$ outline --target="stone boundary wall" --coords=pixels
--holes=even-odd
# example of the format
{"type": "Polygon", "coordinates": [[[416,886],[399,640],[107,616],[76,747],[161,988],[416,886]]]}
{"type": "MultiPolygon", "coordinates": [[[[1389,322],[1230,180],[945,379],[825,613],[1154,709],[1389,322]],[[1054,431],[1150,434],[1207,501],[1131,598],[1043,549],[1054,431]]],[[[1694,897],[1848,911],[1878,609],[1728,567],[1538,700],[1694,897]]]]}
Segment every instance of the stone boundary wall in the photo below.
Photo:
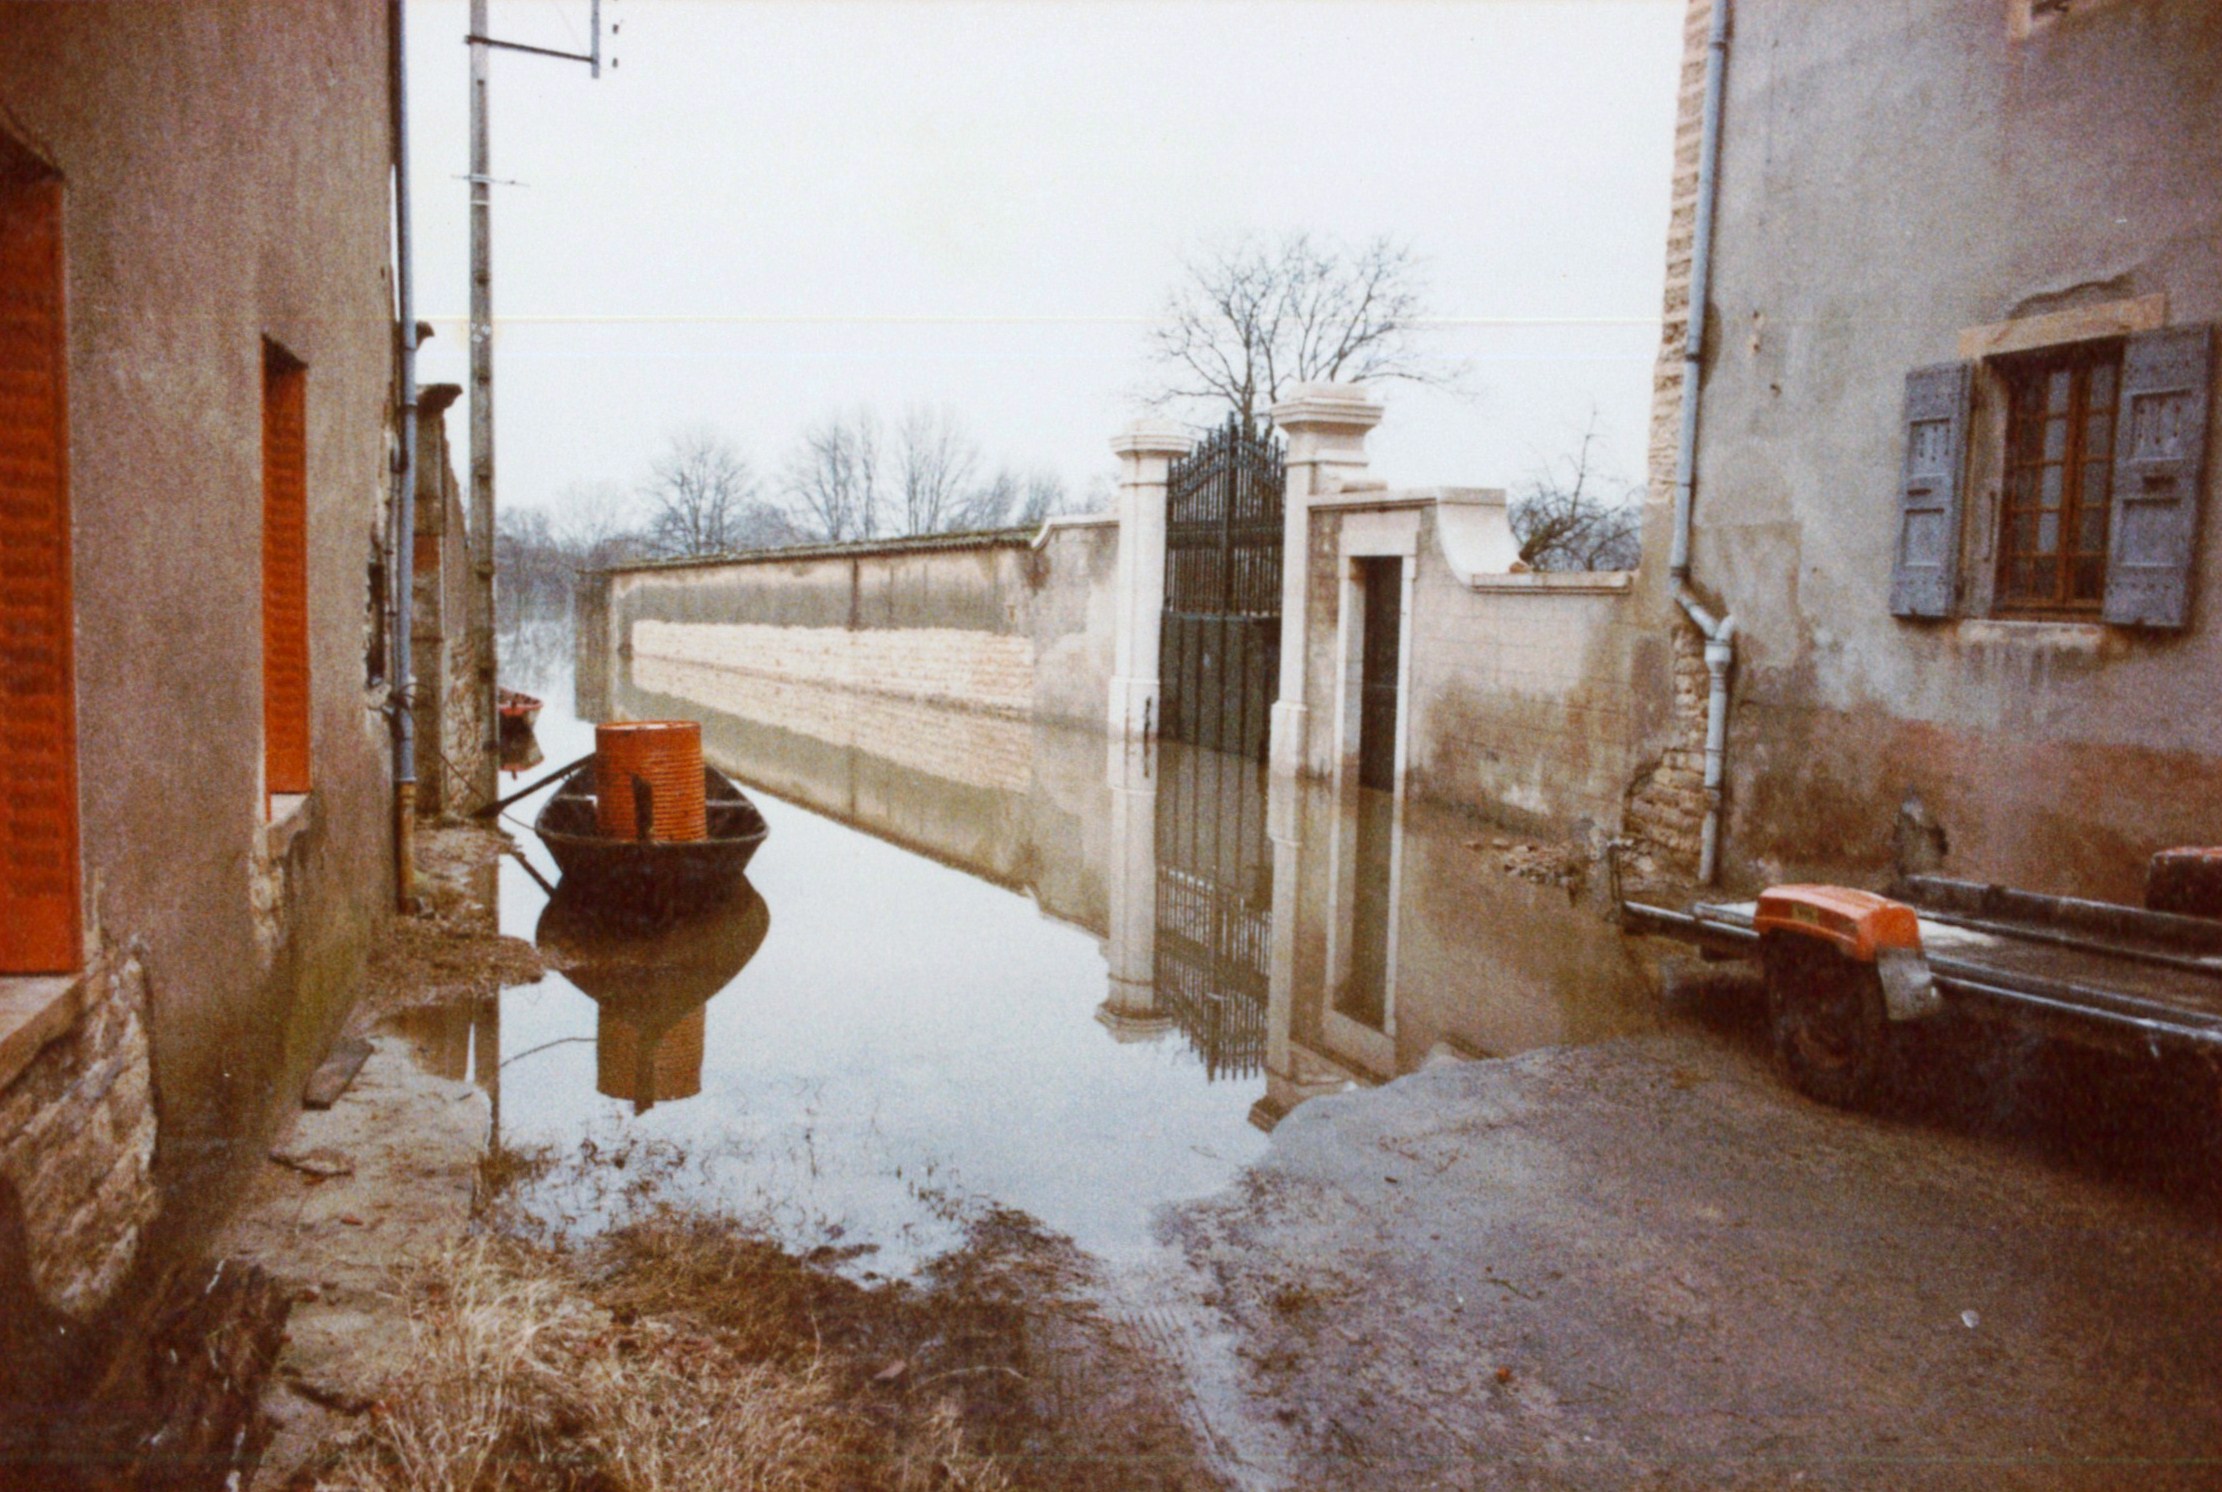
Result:
{"type": "Polygon", "coordinates": [[[843,628],[787,627],[755,623],[675,623],[644,619],[633,626],[632,646],[636,660],[652,659],[707,666],[772,679],[869,692],[996,714],[1027,715],[1033,706],[1036,660],[1029,638],[949,628],[854,631],[843,628]]]}
{"type": "Polygon", "coordinates": [[[1110,518],[1055,519],[1041,528],[751,553],[720,559],[621,567],[600,576],[608,603],[581,611],[598,635],[581,641],[582,655],[655,659],[983,713],[1102,727],[1113,656],[1113,593],[1120,529],[1110,518]]]}

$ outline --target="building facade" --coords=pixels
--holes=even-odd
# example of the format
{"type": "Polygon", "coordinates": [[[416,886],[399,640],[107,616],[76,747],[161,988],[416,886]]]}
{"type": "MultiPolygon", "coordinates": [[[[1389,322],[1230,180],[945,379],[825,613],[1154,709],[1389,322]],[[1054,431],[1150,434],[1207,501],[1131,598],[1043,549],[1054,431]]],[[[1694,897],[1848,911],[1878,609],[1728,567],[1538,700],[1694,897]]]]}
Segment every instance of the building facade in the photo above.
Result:
{"type": "Polygon", "coordinates": [[[393,880],[383,611],[395,374],[389,197],[393,148],[387,7],[343,0],[279,5],[0,4],[0,1181],[0,1200],[25,1218],[29,1274],[53,1306],[89,1310],[125,1277],[158,1218],[185,1228],[223,1189],[213,1185],[319,1059],[345,1013],[393,880]]]}
{"type": "MultiPolygon", "coordinates": [[[[1898,864],[2055,891],[2135,900],[2152,851],[2222,838],[2215,679],[2222,668],[2222,550],[2209,445],[2214,323],[2222,313],[2222,13],[2200,0],[2099,0],[1867,7],[1738,0],[1728,32],[1691,552],[1696,590],[1737,620],[1724,836],[1727,871],[1739,880],[1873,877],[1898,864]]],[[[1672,343],[1687,307],[1697,114],[1711,5],[1695,0],[1668,312],[1672,343]]],[[[1654,478],[1669,476],[1680,381],[1663,368],[1654,478]]],[[[1663,504],[1647,531],[1646,570],[1664,571],[1670,534],[1663,504]]],[[[1701,732],[1684,709],[1680,745],[1701,732]]]]}

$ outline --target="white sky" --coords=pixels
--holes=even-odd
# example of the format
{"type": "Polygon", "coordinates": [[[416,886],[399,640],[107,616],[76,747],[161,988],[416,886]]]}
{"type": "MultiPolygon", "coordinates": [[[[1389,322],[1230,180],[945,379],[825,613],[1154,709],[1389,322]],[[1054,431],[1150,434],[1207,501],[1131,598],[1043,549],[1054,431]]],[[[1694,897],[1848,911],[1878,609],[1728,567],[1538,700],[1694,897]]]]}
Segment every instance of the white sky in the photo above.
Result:
{"type": "MultiPolygon", "coordinates": [[[[503,504],[540,505],[573,482],[637,482],[669,432],[705,422],[728,434],[767,478],[806,421],[866,401],[892,422],[913,401],[950,406],[994,463],[1055,468],[1077,490],[1111,465],[1105,442],[1134,415],[1149,380],[1142,338],[1186,251],[1199,243],[1300,228],[1354,242],[1385,232],[1409,240],[1428,263],[1436,350],[1469,363],[1466,397],[1389,384],[1373,470],[1394,484],[1508,485],[1575,441],[1593,403],[1623,473],[1640,474],[1661,291],[1682,0],[1182,0],[603,0],[611,70],[496,52],[492,83],[493,175],[526,183],[494,189],[497,490],[503,504]]],[[[424,381],[464,381],[467,296],[467,7],[459,0],[413,0],[410,13],[418,313],[438,328],[420,363],[424,381]]],[[[494,35],[583,50],[588,0],[494,0],[494,35]]],[[[459,449],[467,436],[461,403],[449,417],[459,449]]]]}

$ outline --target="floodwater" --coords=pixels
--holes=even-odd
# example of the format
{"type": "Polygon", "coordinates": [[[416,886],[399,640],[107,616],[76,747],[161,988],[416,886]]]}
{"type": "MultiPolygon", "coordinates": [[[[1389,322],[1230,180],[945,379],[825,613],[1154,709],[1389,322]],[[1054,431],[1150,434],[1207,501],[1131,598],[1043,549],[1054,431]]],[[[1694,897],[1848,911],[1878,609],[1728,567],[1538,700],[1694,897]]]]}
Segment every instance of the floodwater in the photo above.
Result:
{"type": "Polygon", "coordinates": [[[1099,735],[639,658],[583,713],[560,682],[547,685],[537,742],[544,771],[592,750],[591,718],[700,720],[708,757],[755,796],[772,829],[734,905],[648,939],[610,933],[547,887],[558,873],[528,825],[539,798],[510,810],[525,863],[501,866],[502,930],[538,943],[558,973],[504,993],[452,1055],[494,1093],[500,1140],[559,1160],[523,1197],[551,1225],[593,1228],[646,1200],[685,1199],[736,1211],[800,1252],[826,1248],[857,1274],[905,1275],[963,1239],[966,1222],[991,1207],[1015,1208],[1112,1261],[1148,1249],[1154,1208],[1219,1190],[1262,1153],[1272,1124],[1310,1096],[1390,1079],[1423,1063],[1595,1039],[1649,1024],[1656,1002],[1619,937],[1566,886],[1507,872],[1520,851],[1491,830],[1367,790],[1271,782],[1257,765],[1173,746],[1118,753],[1099,735]]]}

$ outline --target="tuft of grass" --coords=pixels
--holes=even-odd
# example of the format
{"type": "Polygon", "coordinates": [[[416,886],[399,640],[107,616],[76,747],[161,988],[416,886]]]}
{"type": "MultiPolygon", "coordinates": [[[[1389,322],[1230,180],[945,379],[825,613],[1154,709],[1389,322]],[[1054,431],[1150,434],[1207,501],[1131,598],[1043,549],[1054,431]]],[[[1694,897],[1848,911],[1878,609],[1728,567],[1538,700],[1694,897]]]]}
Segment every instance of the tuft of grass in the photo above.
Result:
{"type": "Polygon", "coordinates": [[[486,1235],[463,1242],[413,1270],[401,1283],[414,1337],[414,1361],[387,1388],[363,1427],[331,1451],[309,1485],[334,1492],[801,1492],[850,1487],[902,1492],[1005,1492],[1009,1483],[996,1463],[968,1448],[956,1405],[944,1402],[894,1427],[844,1405],[845,1372],[826,1356],[801,1350],[800,1326],[810,1315],[810,1289],[779,1277],[755,1241],[729,1236],[721,1248],[712,1225],[673,1217],[613,1239],[591,1276],[573,1254],[486,1235]],[[770,1326],[746,1319],[769,1300],[770,1326]]]}

